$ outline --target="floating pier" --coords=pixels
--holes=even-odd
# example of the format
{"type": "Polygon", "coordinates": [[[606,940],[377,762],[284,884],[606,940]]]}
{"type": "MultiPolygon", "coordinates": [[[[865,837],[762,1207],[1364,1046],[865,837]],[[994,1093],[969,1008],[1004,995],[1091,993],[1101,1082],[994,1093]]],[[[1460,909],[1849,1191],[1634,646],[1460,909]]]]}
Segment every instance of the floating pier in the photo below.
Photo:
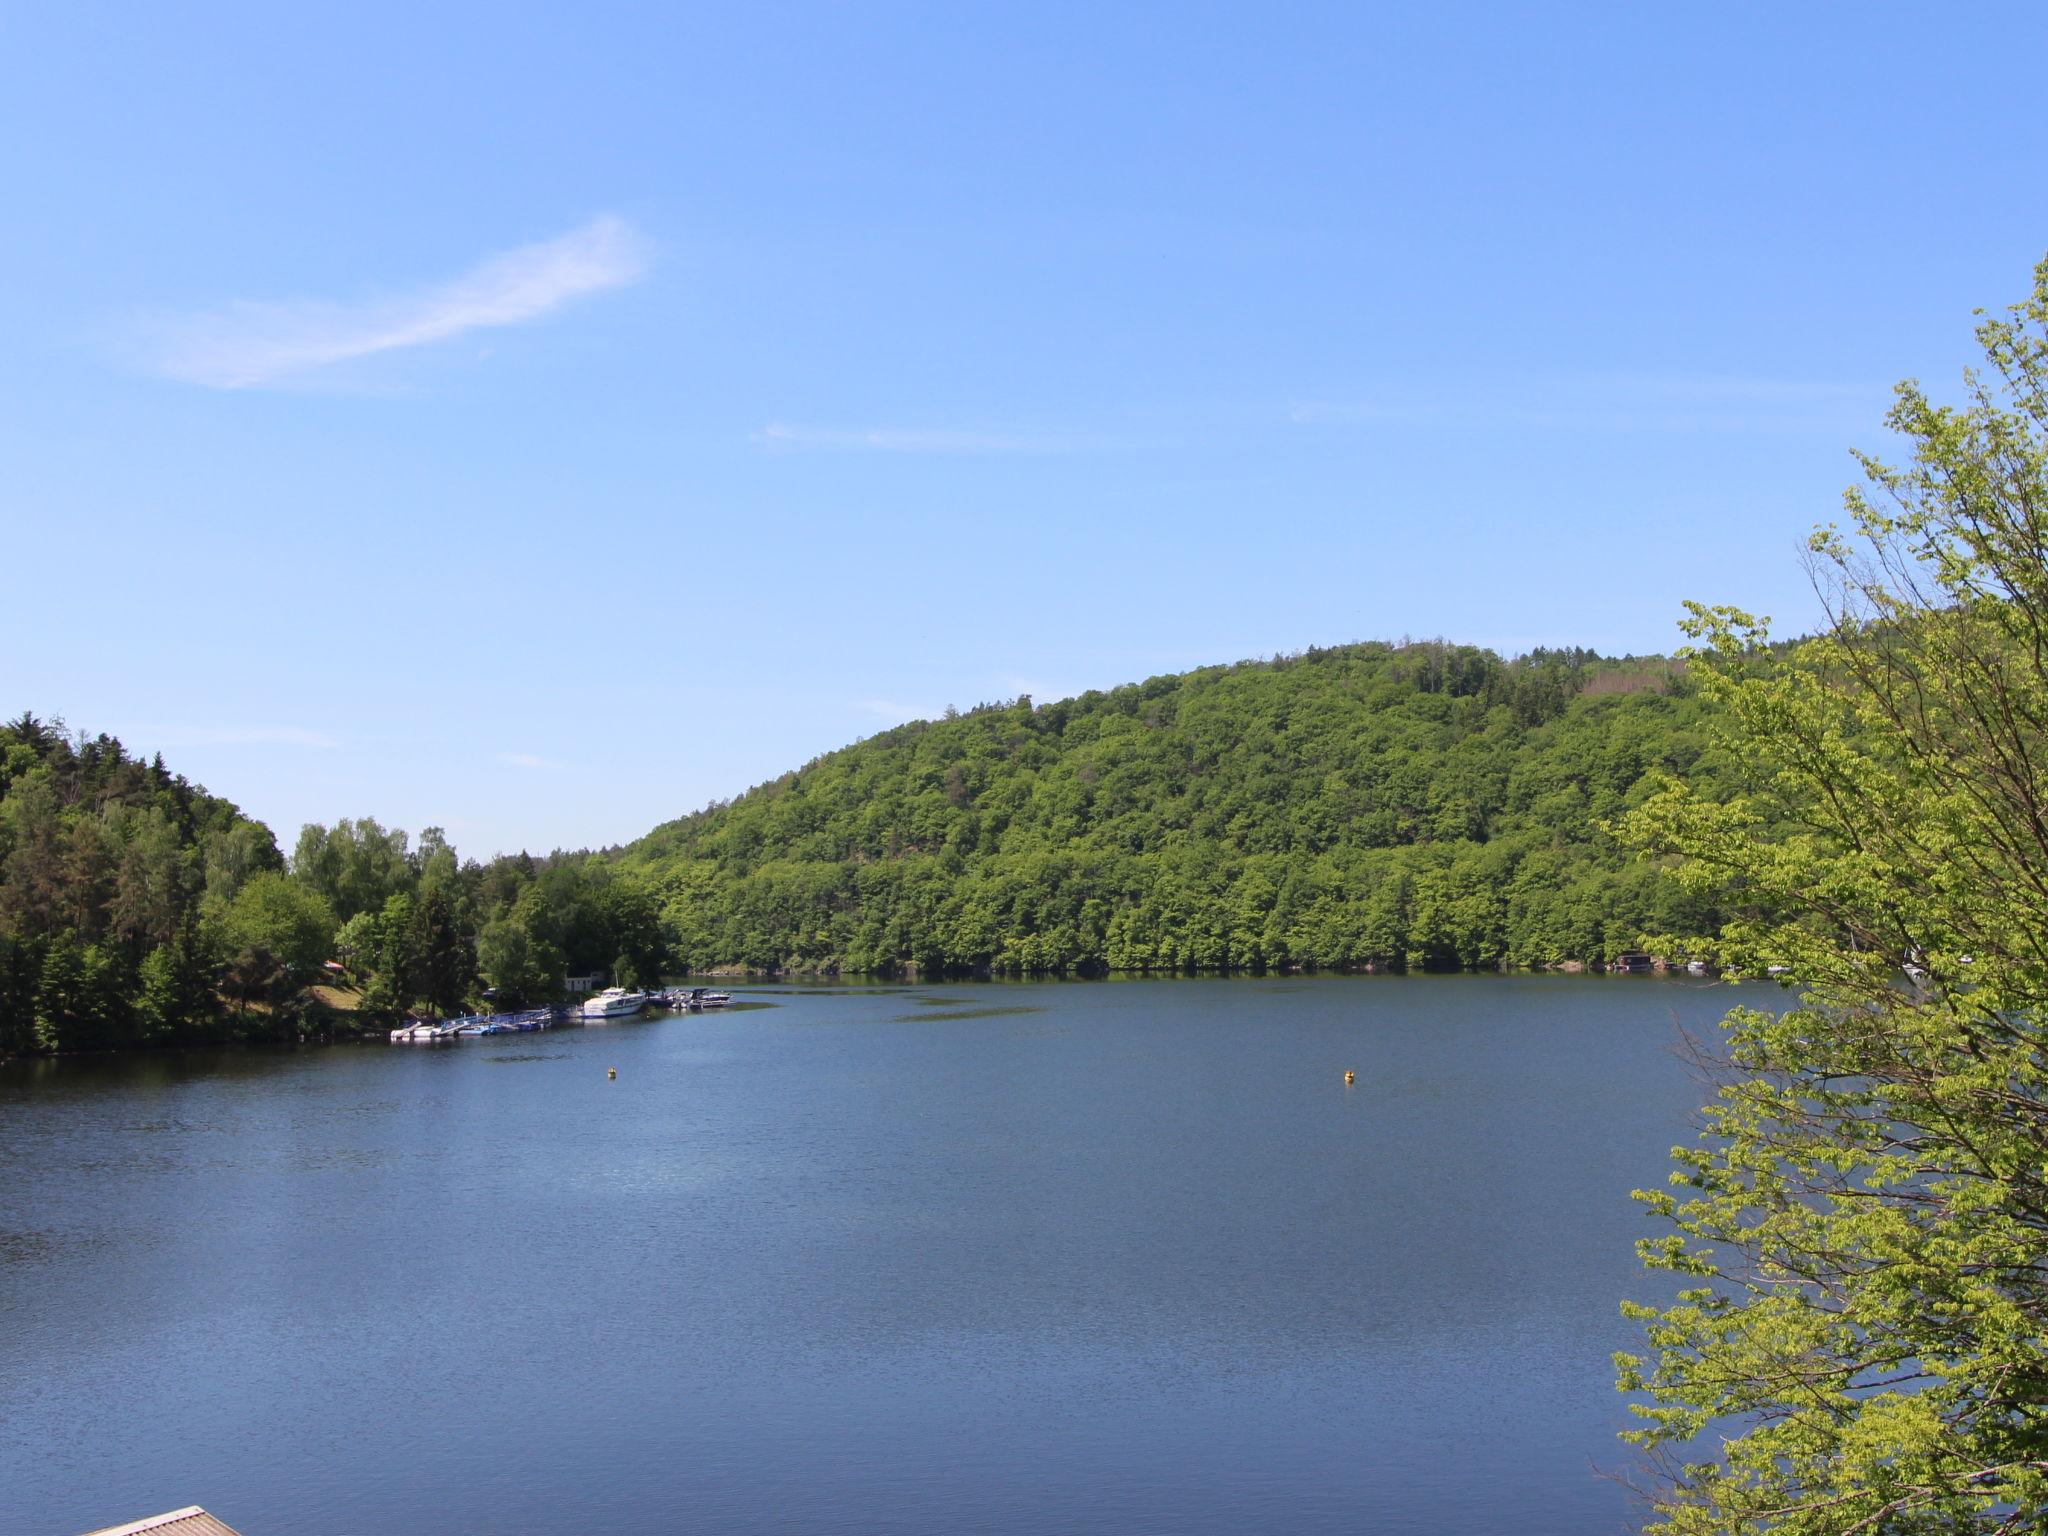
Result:
{"type": "Polygon", "coordinates": [[[464,1016],[443,1020],[417,1022],[391,1030],[388,1038],[395,1043],[438,1043],[476,1036],[530,1032],[548,1028],[566,1014],[564,1009],[549,1007],[502,1014],[464,1016]]]}

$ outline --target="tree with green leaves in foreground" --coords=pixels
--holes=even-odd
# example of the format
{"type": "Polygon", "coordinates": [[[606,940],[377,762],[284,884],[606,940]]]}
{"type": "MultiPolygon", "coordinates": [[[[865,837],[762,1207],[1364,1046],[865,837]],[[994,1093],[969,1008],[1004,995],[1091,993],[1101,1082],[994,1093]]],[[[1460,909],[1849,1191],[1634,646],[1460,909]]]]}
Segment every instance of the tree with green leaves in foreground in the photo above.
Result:
{"type": "Polygon", "coordinates": [[[1754,975],[1780,967],[1799,993],[1787,1012],[1741,1007],[1727,1017],[1723,1081],[1699,1143],[1679,1149],[1670,1188],[1639,1195],[1676,1230],[1642,1244],[1648,1263],[1685,1281],[1672,1305],[1628,1308],[1647,1325],[1649,1352],[1617,1359],[1658,1476],[1653,1530],[1683,1536],[1739,1532],[1885,1536],[2036,1531],[2048,1526],[2048,261],[2028,301],[1979,327],[1989,367],[1969,375],[1965,405],[1942,407],[1905,383],[1887,420],[1911,450],[1902,468],[1865,458],[1867,485],[1847,496],[1852,532],[1820,531],[1811,548],[1833,620],[1820,638],[1789,649],[1768,646],[1762,626],[1733,609],[1694,610],[1700,685],[1723,705],[1738,788],[1712,796],[1672,783],[1630,818],[1639,845],[1676,857],[1677,877],[1733,915],[1719,939],[1724,963],[1754,975]]]}

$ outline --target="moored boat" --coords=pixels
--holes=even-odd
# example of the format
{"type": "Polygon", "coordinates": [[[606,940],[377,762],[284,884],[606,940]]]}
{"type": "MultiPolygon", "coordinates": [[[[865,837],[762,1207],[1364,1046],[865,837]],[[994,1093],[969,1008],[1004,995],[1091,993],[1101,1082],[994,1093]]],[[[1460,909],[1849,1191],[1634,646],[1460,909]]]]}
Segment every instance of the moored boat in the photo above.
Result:
{"type": "Polygon", "coordinates": [[[548,1028],[555,1021],[556,1013],[550,1006],[507,1014],[476,1015],[431,1021],[414,1021],[389,1031],[389,1039],[395,1043],[428,1043],[456,1040],[470,1037],[535,1031],[548,1028]]]}
{"type": "Polygon", "coordinates": [[[389,1038],[396,1043],[437,1043],[458,1038],[458,1025],[454,1022],[439,1022],[427,1021],[414,1023],[391,1030],[389,1038]]]}
{"type": "Polygon", "coordinates": [[[583,1019],[618,1017],[637,1014],[647,1006],[648,998],[644,992],[611,986],[587,1000],[580,1006],[583,1019]]]}

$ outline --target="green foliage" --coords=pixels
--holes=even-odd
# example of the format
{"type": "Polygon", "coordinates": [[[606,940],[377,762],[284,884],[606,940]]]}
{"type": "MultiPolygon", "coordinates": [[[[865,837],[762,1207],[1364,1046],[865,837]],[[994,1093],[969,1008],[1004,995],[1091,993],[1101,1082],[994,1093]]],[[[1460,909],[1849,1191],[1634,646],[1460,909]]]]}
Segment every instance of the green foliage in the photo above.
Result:
{"type": "Polygon", "coordinates": [[[314,978],[329,952],[336,928],[333,912],[323,897],[291,877],[268,871],[246,882],[218,922],[218,937],[229,953],[262,951],[272,958],[288,979],[302,985],[314,978]]]}
{"type": "Polygon", "coordinates": [[[417,841],[368,817],[302,828],[288,870],[268,829],[168,771],[160,758],[144,765],[108,736],[87,739],[26,714],[0,727],[0,1054],[186,1044],[233,1038],[292,1038],[349,1027],[309,990],[333,959],[360,990],[355,1027],[374,1027],[416,1008],[454,1014],[475,1002],[480,959],[503,1000],[527,1003],[560,998],[565,974],[617,968],[644,981],[658,979],[672,964],[672,944],[656,895],[638,875],[582,853],[464,863],[439,828],[427,828],[417,841]]]}
{"type": "Polygon", "coordinates": [[[473,936],[459,926],[450,890],[429,885],[423,888],[416,902],[412,946],[418,970],[417,995],[443,1016],[459,1012],[475,984],[477,971],[473,936]]]}
{"type": "Polygon", "coordinates": [[[350,922],[372,921],[366,936],[367,963],[360,963],[357,970],[364,980],[363,1001],[365,1009],[375,1016],[394,1016],[408,1009],[420,991],[421,972],[419,961],[417,910],[410,894],[398,891],[387,897],[373,919],[369,913],[360,914],[350,922]]]}
{"type": "MultiPolygon", "coordinates": [[[[334,936],[335,955],[362,989],[362,1010],[367,1020],[382,1021],[419,1008],[446,1015],[469,1006],[482,982],[501,1006],[523,1005],[560,999],[566,975],[616,969],[627,976],[655,981],[672,965],[671,943],[655,897],[640,877],[585,854],[556,854],[539,861],[523,853],[481,864],[462,862],[437,829],[428,829],[414,854],[396,861],[379,856],[377,865],[392,888],[377,908],[353,914],[334,936]]],[[[340,840],[320,827],[309,827],[300,839],[301,855],[365,841],[361,821],[340,840]]],[[[371,841],[388,850],[404,848],[405,833],[376,829],[371,841]]],[[[294,870],[334,887],[310,857],[295,857],[294,870]]]]}
{"type": "Polygon", "coordinates": [[[138,968],[135,1008],[136,1042],[145,1045],[169,1045],[202,1033],[216,1011],[217,969],[209,952],[189,934],[181,933],[170,942],[149,950],[138,968]]]}
{"type": "Polygon", "coordinates": [[[536,872],[508,905],[510,918],[524,929],[535,954],[557,955],[566,975],[625,969],[642,981],[653,982],[672,966],[671,941],[655,893],[640,875],[595,858],[557,856],[536,872]]]}
{"type": "Polygon", "coordinates": [[[290,862],[293,878],[322,897],[340,921],[380,909],[392,895],[413,888],[418,872],[408,856],[408,836],[403,830],[383,828],[373,817],[357,820],[341,819],[331,829],[312,823],[303,828],[290,862]]]}
{"type": "Polygon", "coordinates": [[[51,941],[45,949],[37,989],[33,1024],[35,1045],[44,1051],[103,1049],[125,1041],[129,1021],[124,969],[118,954],[98,944],[82,945],[67,933],[51,941]]]}
{"type": "Polygon", "coordinates": [[[508,915],[495,918],[479,932],[477,946],[478,968],[483,979],[494,989],[495,1001],[503,1008],[514,1009],[555,997],[559,984],[558,978],[565,974],[558,953],[544,941],[532,938],[524,927],[508,915]]]}
{"type": "Polygon", "coordinates": [[[1433,643],[1358,645],[1168,677],[1036,708],[1026,699],[891,730],[724,804],[659,829],[621,856],[656,882],[683,959],[694,968],[1021,973],[1386,966],[1463,967],[1601,960],[1632,946],[1644,928],[1696,927],[1704,916],[1654,870],[1633,866],[1603,828],[1632,805],[1650,768],[1702,772],[1701,708],[1676,665],[1663,659],[1606,661],[1586,651],[1541,651],[1508,663],[1481,649],[1433,643]]]}
{"type": "Polygon", "coordinates": [[[1888,1536],[2035,1531],[2048,1521],[2048,955],[2048,345],[2048,262],[2028,303],[1980,327],[1991,370],[1970,377],[1968,405],[1946,409],[1904,384],[1889,419],[1913,452],[1905,469],[1866,459],[1870,488],[1849,494],[1854,540],[1829,528],[1814,538],[1816,564],[1837,599],[1830,633],[1789,653],[1766,646],[1762,627],[1735,610],[1695,610],[1703,690],[1719,704],[1738,774],[1723,786],[1666,784],[1636,815],[1632,833],[1647,847],[1682,854],[1678,880],[1731,912],[1722,947],[1732,965],[1789,968],[1804,995],[1787,1013],[1739,1010],[1727,1020],[1728,1077],[1698,1145],[1678,1148],[1671,1187],[1640,1195],[1675,1230],[1642,1246],[1646,1261],[1687,1281],[1675,1305],[1629,1309],[1647,1324],[1651,1355],[1619,1357],[1623,1389],[1647,1394],[1638,1441],[1669,1459],[1655,1529],[1681,1536],[1737,1531],[1888,1536]]]}
{"type": "Polygon", "coordinates": [[[0,932],[0,1060],[36,1049],[35,1019],[43,956],[41,945],[16,935],[0,932]]]}
{"type": "Polygon", "coordinates": [[[220,965],[200,933],[204,915],[226,912],[247,880],[282,867],[268,830],[165,768],[160,758],[144,764],[109,737],[70,737],[61,726],[26,714],[0,727],[0,1056],[35,1050],[87,1050],[202,1037],[219,1022],[220,965]]]}

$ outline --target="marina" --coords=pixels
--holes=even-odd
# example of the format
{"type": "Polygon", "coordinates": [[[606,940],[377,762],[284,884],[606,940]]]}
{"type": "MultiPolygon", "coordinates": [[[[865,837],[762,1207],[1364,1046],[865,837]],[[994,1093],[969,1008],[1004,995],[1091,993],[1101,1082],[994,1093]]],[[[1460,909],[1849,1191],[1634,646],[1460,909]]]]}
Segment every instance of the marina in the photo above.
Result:
{"type": "Polygon", "coordinates": [[[390,1030],[388,1038],[392,1043],[437,1044],[467,1039],[538,1031],[574,1022],[589,1023],[636,1017],[653,1008],[671,1012],[694,1012],[727,1007],[732,1003],[732,993],[708,988],[669,988],[644,991],[614,987],[604,989],[579,1005],[561,1003],[514,1012],[461,1016],[435,1020],[416,1020],[390,1030]]]}

